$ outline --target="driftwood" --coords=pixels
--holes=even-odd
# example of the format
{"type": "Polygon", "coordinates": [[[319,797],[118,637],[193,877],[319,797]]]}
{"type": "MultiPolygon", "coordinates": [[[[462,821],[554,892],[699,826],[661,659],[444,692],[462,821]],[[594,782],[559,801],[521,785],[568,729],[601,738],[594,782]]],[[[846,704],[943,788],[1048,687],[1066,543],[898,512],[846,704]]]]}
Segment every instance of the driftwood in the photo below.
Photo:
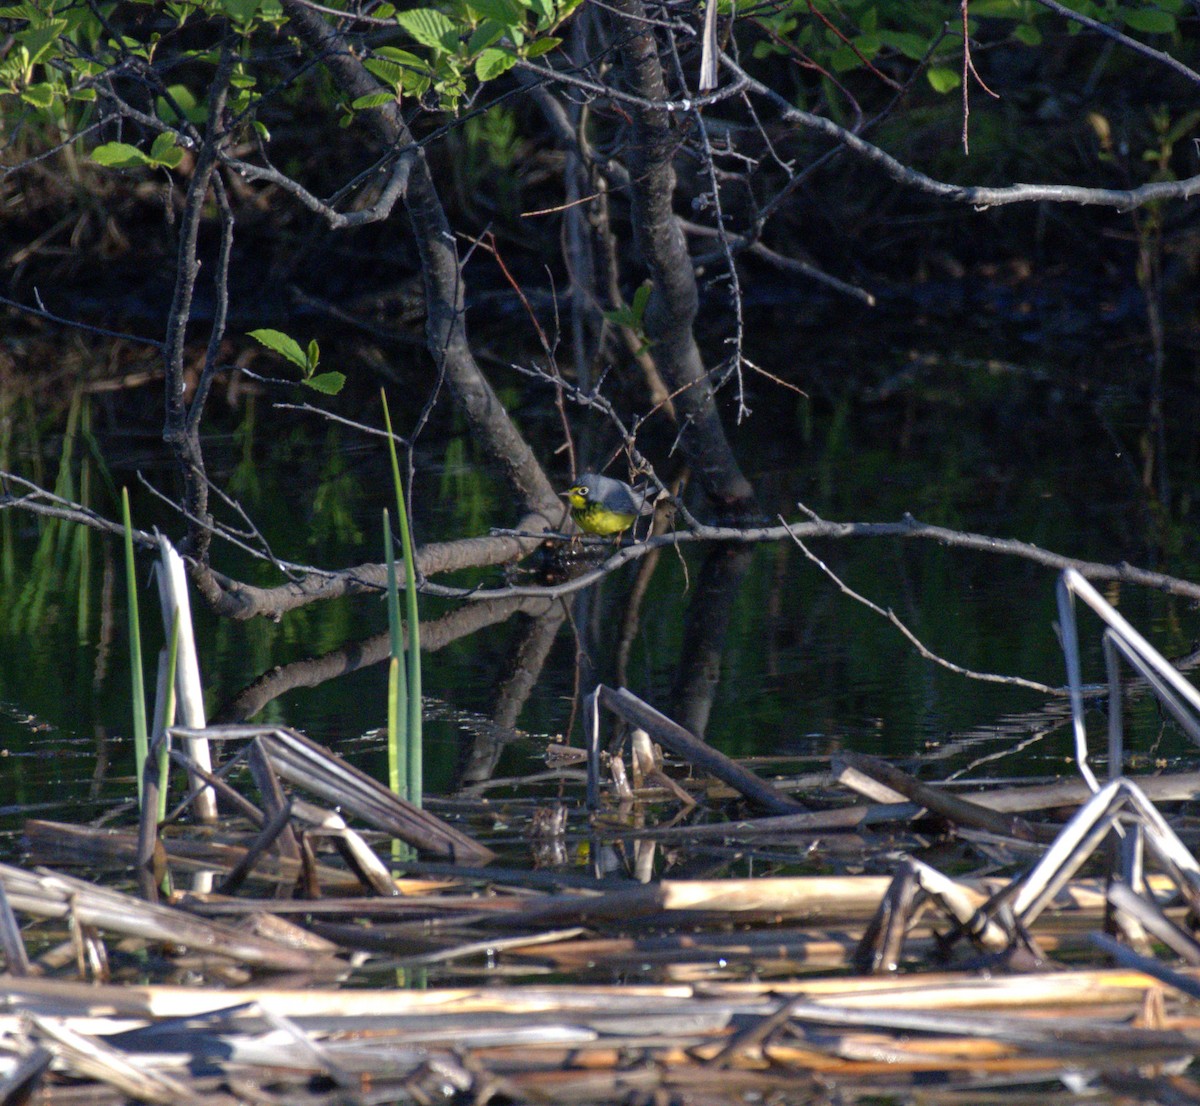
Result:
{"type": "Polygon", "coordinates": [[[916,780],[887,762],[864,754],[842,752],[835,758],[912,801],[956,823],[1024,841],[1045,841],[1053,839],[1057,831],[1051,827],[1037,826],[1017,816],[992,810],[983,805],[948,794],[943,790],[916,780]]]}
{"type": "Polygon", "coordinates": [[[634,1082],[649,1088],[704,1084],[712,1092],[747,1085],[795,1091],[797,1072],[818,1072],[851,1090],[879,1073],[894,1082],[924,1072],[971,1075],[997,1071],[1038,1080],[1067,1066],[1110,1070],[1190,1056],[1200,1047],[1195,1022],[1171,1013],[1156,1027],[1125,1023],[1161,985],[1139,971],[1109,970],[1041,973],[1008,980],[926,976],[918,988],[908,979],[831,979],[769,985],[647,986],[502,987],[371,991],[253,989],[230,992],[195,988],[86,986],[51,980],[2,979],[0,986],[21,1015],[0,1015],[3,1038],[50,1051],[66,1070],[98,1079],[147,1101],[161,1101],[162,1088],[176,1089],[176,1103],[220,1088],[187,1075],[188,1066],[221,1070],[228,1088],[266,1067],[273,1087],[258,1100],[278,1103],[317,1074],[345,1090],[369,1079],[375,1094],[394,1086],[391,1099],[433,1072],[477,1097],[486,1087],[539,1098],[552,1086],[566,1102],[584,1096],[617,1102],[634,1082]]]}
{"type": "MultiPolygon", "coordinates": [[[[24,841],[35,862],[53,864],[84,864],[102,868],[134,866],[139,835],[126,830],[94,827],[31,819],[24,823],[24,841]]],[[[245,863],[249,849],[232,843],[165,835],[160,838],[162,860],[179,872],[214,871],[229,873],[245,863]]],[[[256,882],[281,883],[293,887],[301,873],[300,861],[268,854],[256,858],[252,875],[256,882]]],[[[326,893],[344,895],[354,893],[360,886],[359,881],[340,868],[319,864],[316,873],[326,893]]]]}
{"type": "Polygon", "coordinates": [[[332,958],[333,946],[327,946],[324,955],[271,941],[218,922],[207,921],[170,907],[153,904],[70,877],[43,870],[31,873],[8,865],[0,865],[0,876],[6,896],[14,911],[43,918],[69,919],[78,924],[138,937],[147,941],[169,943],[231,958],[255,967],[284,971],[334,970],[338,966],[332,958]]]}
{"type": "Polygon", "coordinates": [[[366,774],[295,731],[281,727],[262,733],[259,739],[273,767],[285,779],[355,814],[370,825],[436,857],[468,864],[486,863],[495,856],[491,850],[428,812],[400,798],[366,774]]]}
{"type": "MultiPolygon", "coordinates": [[[[701,740],[641,700],[626,689],[613,690],[602,685],[594,692],[598,702],[633,726],[643,729],[666,749],[684,760],[723,781],[752,802],[770,812],[779,814],[804,812],[806,808],[701,740]]],[[[595,748],[598,737],[594,732],[595,723],[589,718],[589,725],[594,729],[589,740],[589,749],[595,748]]]]}
{"type": "MultiPolygon", "coordinates": [[[[499,868],[488,849],[439,819],[411,810],[300,735],[284,730],[240,729],[264,809],[239,803],[248,848],[224,847],[225,892],[252,878],[278,896],[281,874],[300,871],[302,900],[191,892],[165,908],[55,875],[0,869],[0,939],[15,970],[2,982],[13,1014],[0,1013],[0,1054],[10,1051],[5,1097],[39,1088],[46,1103],[65,1093],[47,1066],[142,1101],[334,1105],[353,1100],[425,1102],[440,1097],[591,1104],[694,1095],[725,1102],[738,1095],[777,1099],[820,1093],[846,1102],[919,1092],[927,1103],[973,1095],[992,1079],[1042,1088],[1054,1077],[1136,1081],[1169,1098],[1155,1071],[1187,1063],[1200,1049],[1200,1022],[1189,1005],[1200,995],[1200,949],[1185,914],[1200,907],[1200,866],[1142,788],[1121,777],[1096,790],[1065,823],[1021,818],[1017,812],[1062,807],[1062,787],[970,795],[918,781],[874,757],[840,757],[842,782],[873,800],[845,810],[807,810],[746,768],[710,750],[628,693],[600,689],[595,698],[757,807],[790,813],[733,824],[674,828],[700,856],[795,861],[805,848],[825,867],[879,859],[867,834],[890,821],[891,875],[761,875],[756,878],[654,879],[655,831],[635,828],[666,802],[680,821],[723,816],[710,787],[696,810],[670,792],[641,803],[659,768],[642,738],[619,817],[589,816],[586,828],[596,872],[634,872],[642,880],[499,868]],[[904,856],[896,841],[919,843],[930,822],[896,827],[925,810],[950,821],[963,856],[982,835],[1035,861],[1006,875],[955,879],[930,866],[934,852],[904,856]],[[240,987],[87,986],[57,978],[75,959],[95,979],[123,962],[103,940],[111,931],[164,945],[154,963],[240,987]],[[289,791],[294,787],[321,797],[393,839],[418,832],[430,859],[407,861],[404,877],[392,872],[373,841],[289,791]],[[23,955],[22,915],[67,920],[72,940],[30,959],[23,955]],[[1046,956],[1099,949],[1117,968],[1042,970],[1046,956]],[[252,987],[250,970],[293,971],[304,986],[252,987]],[[405,986],[313,988],[317,972],[405,986]],[[755,845],[713,845],[710,835],[736,836],[743,826],[758,834],[755,845]],[[563,982],[571,972],[629,980],[614,987],[563,982]],[[1152,937],[1189,962],[1183,967],[1146,955],[1152,937]],[[1140,953],[1098,932],[1111,920],[1140,953]],[[1110,875],[1079,880],[1083,864],[1100,860],[1110,875]],[[988,969],[930,972],[931,963],[988,969]]],[[[553,824],[557,842],[583,837],[559,796],[550,804],[518,799],[497,818],[509,827],[553,824]]],[[[127,855],[131,842],[92,830],[57,837],[127,855]]],[[[828,778],[812,777],[805,786],[817,804],[845,801],[828,778]]],[[[499,808],[461,797],[440,807],[450,818],[499,808]]],[[[1156,781],[1159,795],[1190,796],[1195,779],[1156,781]]],[[[590,780],[598,800],[598,739],[592,720],[590,780]]],[[[56,829],[38,822],[30,839],[54,844],[56,829]]],[[[154,854],[170,866],[177,829],[154,854]]]]}

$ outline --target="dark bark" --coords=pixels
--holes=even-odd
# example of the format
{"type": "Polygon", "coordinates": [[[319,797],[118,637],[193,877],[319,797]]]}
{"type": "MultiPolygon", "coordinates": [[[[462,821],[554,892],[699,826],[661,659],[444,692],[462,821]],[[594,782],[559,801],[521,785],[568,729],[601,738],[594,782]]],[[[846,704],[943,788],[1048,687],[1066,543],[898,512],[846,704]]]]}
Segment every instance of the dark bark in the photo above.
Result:
{"type": "MultiPolygon", "coordinates": [[[[211,538],[211,519],[208,508],[208,486],[200,437],[200,419],[212,374],[209,366],[189,410],[185,395],[184,360],[187,327],[190,320],[193,296],[201,265],[197,253],[200,225],[210,189],[217,182],[214,178],[225,136],[220,130],[231,68],[231,57],[225,51],[214,77],[208,103],[210,121],[206,140],[201,144],[186,196],[181,227],[175,285],[164,347],[165,397],[164,440],[180,468],[183,482],[183,505],[189,521],[188,551],[199,565],[206,565],[211,538]]],[[[227,262],[232,224],[222,221],[221,260],[227,262]]],[[[219,346],[224,314],[221,310],[214,325],[210,349],[219,346]]],[[[223,286],[224,267],[217,265],[217,301],[223,304],[227,289],[223,286]]]]}
{"type": "Polygon", "coordinates": [[[681,442],[693,470],[723,517],[741,517],[753,510],[753,492],[733,454],[720,419],[714,395],[693,330],[698,308],[698,294],[692,260],[673,206],[676,181],[673,158],[680,143],[680,132],[672,124],[672,113],[657,105],[669,100],[652,23],[641,0],[613,0],[616,37],[621,43],[621,72],[626,89],[641,101],[628,107],[633,120],[632,147],[628,158],[635,244],[649,270],[653,288],[643,321],[656,363],[674,399],[681,430],[681,442]]]}
{"type": "MultiPolygon", "coordinates": [[[[370,563],[328,574],[308,574],[287,583],[269,587],[262,587],[229,578],[207,569],[201,571],[199,584],[211,605],[219,614],[241,620],[265,615],[275,617],[317,601],[353,595],[378,594],[386,589],[388,568],[383,563],[370,563]]],[[[428,545],[415,551],[416,571],[420,578],[459,570],[511,563],[529,554],[543,542],[540,537],[515,537],[507,535],[487,535],[428,545]]],[[[526,515],[518,524],[517,530],[534,534],[545,529],[552,529],[562,520],[563,508],[559,504],[548,522],[545,514],[526,515]]]]}
{"type": "MultiPolygon", "coordinates": [[[[509,483],[529,511],[551,512],[560,503],[541,466],[479,368],[469,346],[465,324],[464,281],[452,231],[426,159],[396,104],[390,104],[360,112],[383,146],[393,148],[408,173],[403,199],[421,258],[427,306],[426,343],[439,373],[443,372],[478,441],[502,469],[509,483]]],[[[293,29],[325,66],[349,100],[384,91],[350,48],[345,39],[317,13],[298,0],[282,0],[293,29]]]]}

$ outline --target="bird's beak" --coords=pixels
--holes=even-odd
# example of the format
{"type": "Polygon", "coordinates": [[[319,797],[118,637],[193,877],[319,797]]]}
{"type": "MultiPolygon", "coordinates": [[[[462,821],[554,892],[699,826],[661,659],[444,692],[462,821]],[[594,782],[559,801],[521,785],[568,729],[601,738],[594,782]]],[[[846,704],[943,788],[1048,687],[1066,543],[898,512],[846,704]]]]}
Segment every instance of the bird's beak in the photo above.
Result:
{"type": "Polygon", "coordinates": [[[565,492],[558,493],[560,497],[567,498],[570,496],[571,492],[569,491],[563,491],[565,492]]]}

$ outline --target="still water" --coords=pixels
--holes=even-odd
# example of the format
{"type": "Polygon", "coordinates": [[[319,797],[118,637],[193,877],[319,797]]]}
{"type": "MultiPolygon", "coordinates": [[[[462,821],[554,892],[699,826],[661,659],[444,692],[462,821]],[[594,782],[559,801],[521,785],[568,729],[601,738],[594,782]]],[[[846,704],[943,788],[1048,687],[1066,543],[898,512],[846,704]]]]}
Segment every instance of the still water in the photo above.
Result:
{"type": "MultiPolygon", "coordinates": [[[[443,795],[482,775],[513,776],[538,769],[551,742],[579,742],[578,696],[597,680],[619,683],[690,724],[728,754],[820,758],[842,747],[903,757],[931,778],[971,772],[1000,776],[1069,773],[1070,746],[1059,708],[1037,693],[968,680],[923,659],[885,619],[843,594],[797,546],[757,545],[734,566],[711,563],[705,550],[664,551],[650,571],[636,562],[545,617],[486,618],[473,634],[428,634],[426,788],[443,795]],[[709,618],[725,625],[720,651],[697,655],[697,626],[709,618]],[[711,585],[724,573],[740,577],[727,609],[711,585]]],[[[1089,352],[1048,354],[1019,341],[1002,358],[926,342],[920,346],[842,349],[814,370],[808,398],[756,384],[752,418],[732,433],[768,519],[801,517],[797,504],[835,520],[896,521],[907,511],[923,521],[1027,541],[1074,557],[1133,563],[1190,578],[1200,576],[1190,496],[1145,478],[1143,401],[1119,358],[1105,371],[1089,352]],[[840,357],[873,357],[872,386],[840,387],[840,357]]],[[[9,510],[0,513],[0,817],[8,854],[22,817],[87,818],[131,790],[130,681],[121,552],[116,542],[9,510]]],[[[855,539],[812,546],[845,585],[897,615],[930,650],[963,667],[1061,685],[1064,668],[1054,629],[1054,575],[1038,565],[913,540],[855,539]]],[[[269,411],[266,398],[250,396],[220,417],[208,443],[213,474],[237,496],[280,558],[330,567],[380,559],[379,518],[390,489],[382,451],[371,441],[312,417],[269,411]]],[[[256,719],[291,724],[381,775],[387,673],[379,662],[318,682],[300,662],[330,657],[385,631],[383,602],[359,597],[298,611],[276,622],[230,623],[195,612],[210,717],[228,716],[252,683],[281,666],[283,689],[256,698],[256,719]]],[[[133,439],[100,403],[78,400],[70,416],[26,425],[11,401],[7,466],[82,498],[113,515],[113,485],[131,486],[136,524],[179,532],[168,509],[137,482],[170,488],[148,418],[144,437],[133,439]],[[65,442],[75,453],[70,465],[58,470],[65,442]]],[[[424,436],[416,453],[415,526],[418,542],[464,536],[512,524],[515,512],[450,422],[424,436]]],[[[1200,623],[1189,604],[1162,595],[1111,588],[1106,595],[1170,657],[1191,651],[1200,623]]],[[[1189,757],[1191,750],[1149,703],[1131,705],[1134,752],[1153,761],[1189,757]]],[[[1191,487],[1195,457],[1171,424],[1164,463],[1173,488],[1191,487]]],[[[139,565],[145,654],[152,658],[163,636],[146,561],[139,565]]],[[[234,548],[217,552],[221,571],[269,583],[272,574],[234,548]]],[[[1084,617],[1086,679],[1100,679],[1097,625],[1084,617]]],[[[431,628],[455,617],[449,603],[426,598],[421,619],[431,628]]],[[[1171,408],[1185,426],[1195,397],[1183,390],[1171,408]]],[[[460,582],[500,584],[499,572],[460,582]]]]}

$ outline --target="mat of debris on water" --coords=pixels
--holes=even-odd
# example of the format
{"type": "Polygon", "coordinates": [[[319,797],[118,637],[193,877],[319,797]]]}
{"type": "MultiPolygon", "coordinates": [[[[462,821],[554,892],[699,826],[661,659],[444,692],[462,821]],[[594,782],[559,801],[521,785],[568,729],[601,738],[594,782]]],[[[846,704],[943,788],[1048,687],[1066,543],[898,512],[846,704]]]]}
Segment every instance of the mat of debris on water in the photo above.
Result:
{"type": "MultiPolygon", "coordinates": [[[[929,783],[882,759],[846,752],[783,774],[771,761],[728,759],[628,692],[600,687],[587,699],[587,748],[555,750],[539,778],[500,801],[477,792],[416,807],[293,729],[248,726],[169,731],[173,756],[195,784],[180,806],[160,823],[151,771],[138,825],[77,825],[31,820],[25,826],[26,864],[0,866],[0,945],[4,958],[0,1102],[306,1103],[484,1101],[597,1103],[775,1101],[1014,1102],[1064,1090],[1100,1101],[1200,1099],[1190,1068],[1200,1045],[1200,867],[1193,856],[1200,771],[1098,779],[1089,763],[1078,685],[1070,706],[1046,708],[1077,734],[1078,774],[1053,781],[929,783]],[[202,738],[215,750],[210,771],[181,751],[202,738]],[[200,818],[196,799],[211,787],[223,816],[200,818]],[[658,877],[664,852],[684,878],[658,877]]],[[[1122,640],[1139,679],[1188,733],[1200,731],[1200,694],[1135,635],[1122,640]]],[[[1123,763],[1119,726],[1110,726],[1109,765],[1123,763]]]]}

